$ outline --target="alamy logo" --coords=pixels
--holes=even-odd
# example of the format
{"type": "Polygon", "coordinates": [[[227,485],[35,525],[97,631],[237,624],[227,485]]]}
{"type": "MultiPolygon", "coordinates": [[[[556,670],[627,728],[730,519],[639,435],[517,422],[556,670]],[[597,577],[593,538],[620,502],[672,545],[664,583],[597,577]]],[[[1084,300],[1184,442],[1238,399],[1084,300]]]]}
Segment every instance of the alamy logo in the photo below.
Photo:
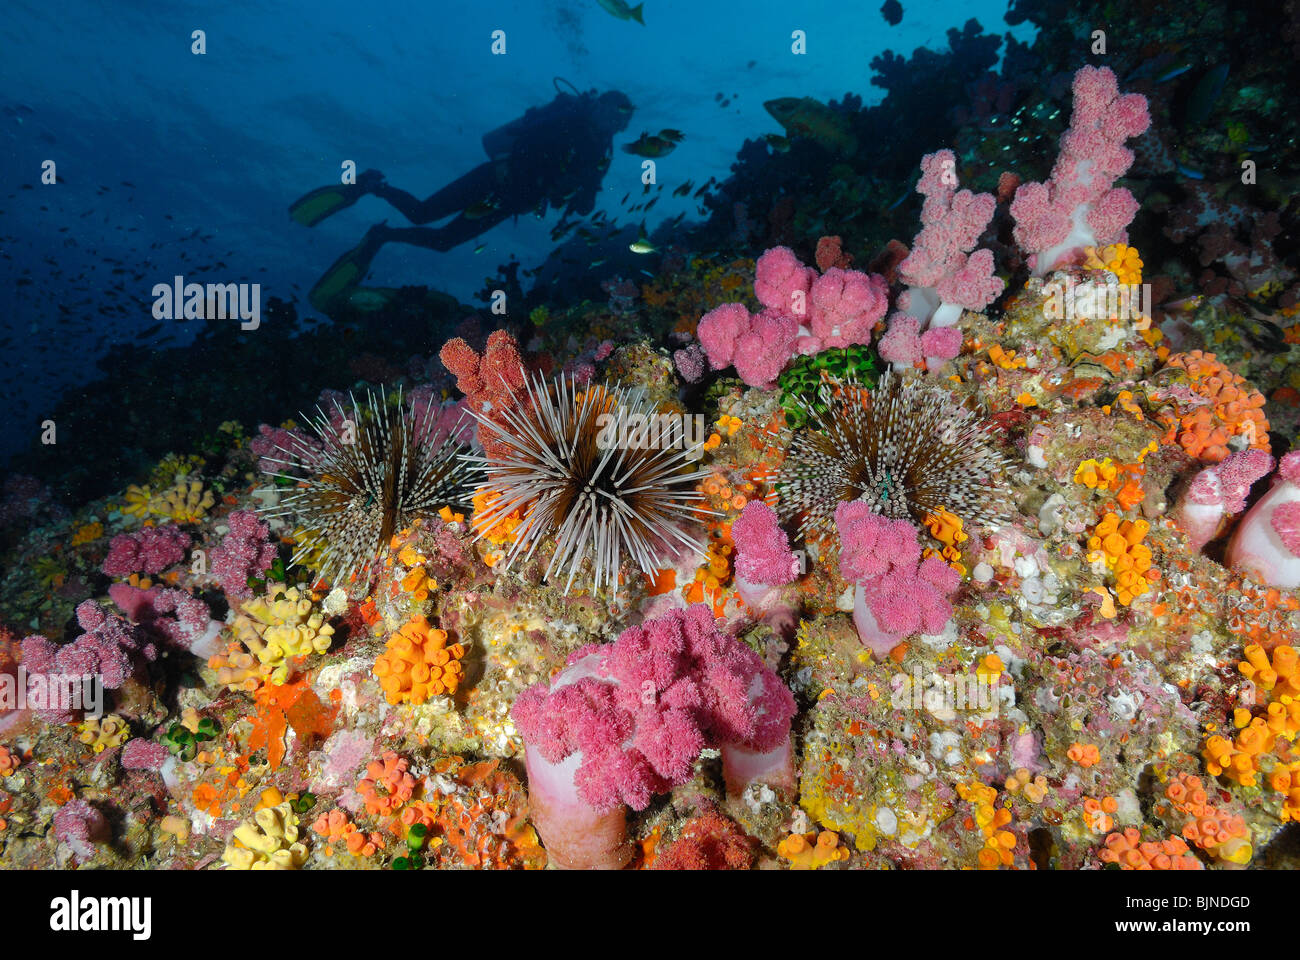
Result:
{"type": "Polygon", "coordinates": [[[687,459],[695,460],[702,456],[702,446],[705,440],[705,420],[702,414],[641,414],[621,411],[617,414],[603,413],[597,417],[598,434],[595,442],[599,450],[659,450],[682,449],[687,459]]]}
{"type": "Polygon", "coordinates": [[[994,674],[970,673],[940,674],[936,672],[924,677],[915,666],[911,674],[899,673],[890,678],[891,706],[895,709],[925,710],[938,717],[947,716],[964,711],[983,713],[997,708],[999,702],[995,692],[998,685],[998,676],[994,674]]]}
{"type": "Polygon", "coordinates": [[[87,715],[97,717],[102,715],[104,699],[103,677],[93,674],[78,675],[74,674],[30,673],[21,664],[14,675],[0,673],[0,711],[33,709],[37,710],[84,711],[87,715]]]}
{"type": "Polygon", "coordinates": [[[1084,320],[1108,318],[1115,321],[1135,321],[1142,330],[1150,326],[1152,312],[1152,293],[1150,284],[1111,284],[1088,281],[1081,284],[1068,279],[1064,284],[1052,282],[1044,285],[1043,292],[1046,298],[1043,304],[1044,317],[1053,320],[1084,320]]]}
{"type": "Polygon", "coordinates": [[[78,890],[73,889],[69,897],[58,897],[51,901],[50,930],[57,932],[101,932],[124,931],[131,932],[135,941],[150,940],[152,903],[150,897],[81,897],[78,890]]]}
{"type": "Polygon", "coordinates": [[[152,288],[152,295],[155,299],[152,314],[155,319],[163,320],[194,319],[219,320],[239,318],[241,330],[256,330],[260,324],[261,291],[259,283],[240,283],[214,284],[184,283],[184,276],[176,275],[172,284],[159,283],[152,288]]]}

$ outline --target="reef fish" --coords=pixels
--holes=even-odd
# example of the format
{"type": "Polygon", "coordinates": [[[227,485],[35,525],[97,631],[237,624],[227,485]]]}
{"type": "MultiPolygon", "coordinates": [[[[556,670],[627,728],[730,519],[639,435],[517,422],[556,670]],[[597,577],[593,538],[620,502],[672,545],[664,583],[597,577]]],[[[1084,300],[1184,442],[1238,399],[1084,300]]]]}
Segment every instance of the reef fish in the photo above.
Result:
{"type": "Polygon", "coordinates": [[[899,0],[886,0],[880,11],[887,23],[892,26],[898,25],[901,21],[903,16],[903,8],[899,0]]]}
{"type": "Polygon", "coordinates": [[[1186,122],[1190,125],[1198,125],[1205,122],[1222,92],[1229,72],[1228,64],[1221,64],[1209,70],[1199,81],[1189,97],[1185,114],[1186,122]]]}
{"type": "Polygon", "coordinates": [[[786,130],[790,136],[811,139],[827,149],[845,156],[852,156],[857,150],[857,141],[850,131],[846,117],[812,97],[794,98],[787,97],[766,101],[764,107],[786,130]]]}
{"type": "Polygon", "coordinates": [[[644,131],[637,140],[630,144],[625,144],[622,149],[627,153],[652,158],[663,156],[673,151],[675,147],[684,137],[681,132],[673,129],[665,129],[660,131],[658,135],[652,135],[644,131]]]}
{"type": "Polygon", "coordinates": [[[629,7],[625,0],[598,0],[599,5],[610,14],[622,20],[633,20],[645,26],[643,16],[643,2],[633,7],[629,7]]]}

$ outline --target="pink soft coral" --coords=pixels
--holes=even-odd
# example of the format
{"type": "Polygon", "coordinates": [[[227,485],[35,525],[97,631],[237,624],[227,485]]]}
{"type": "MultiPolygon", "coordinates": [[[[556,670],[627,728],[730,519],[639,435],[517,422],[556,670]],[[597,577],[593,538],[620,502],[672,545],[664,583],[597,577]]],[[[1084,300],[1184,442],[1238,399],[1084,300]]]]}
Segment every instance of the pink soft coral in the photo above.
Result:
{"type": "Polygon", "coordinates": [[[807,298],[817,273],[815,269],[805,266],[788,247],[780,246],[770,249],[760,256],[756,264],[754,291],[757,298],[764,306],[784,314],[798,317],[806,313],[807,298]]]}
{"type": "Polygon", "coordinates": [[[737,576],[754,585],[784,585],[792,582],[798,577],[799,565],[798,556],[790,549],[789,538],[781,528],[775,511],[760,499],[748,503],[732,525],[732,537],[736,550],[735,572],[737,576]]]}
{"type": "Polygon", "coordinates": [[[101,570],[110,577],[123,577],[142,572],[151,575],[155,575],[184,559],[186,551],[191,544],[191,538],[176,525],[169,524],[161,526],[146,527],[135,533],[122,534],[113,538],[101,570]]]}
{"type": "Polygon", "coordinates": [[[888,289],[883,277],[832,267],[812,283],[810,326],[812,336],[819,339],[821,349],[871,343],[872,326],[885,315],[888,305],[888,289]]]}
{"type": "Polygon", "coordinates": [[[888,330],[879,342],[879,353],[882,359],[899,367],[910,367],[923,360],[934,363],[952,359],[960,353],[962,338],[960,330],[956,327],[940,327],[920,332],[920,322],[916,317],[895,313],[890,321],[888,330]]]}
{"type": "Polygon", "coordinates": [[[227,596],[235,600],[245,600],[251,597],[252,591],[248,584],[249,579],[260,578],[273,564],[277,551],[276,544],[269,542],[269,526],[250,511],[239,510],[231,513],[225,521],[229,529],[219,546],[212,550],[211,572],[227,596]]]}
{"type": "Polygon", "coordinates": [[[840,569],[846,580],[855,583],[855,623],[863,642],[881,657],[906,636],[915,632],[938,633],[953,615],[948,596],[959,587],[960,576],[935,554],[922,560],[915,527],[906,520],[891,520],[873,513],[868,505],[858,501],[840,504],[835,514],[841,545],[840,569]]]}
{"type": "Polygon", "coordinates": [[[1273,467],[1273,457],[1261,450],[1247,450],[1231,454],[1220,463],[1200,471],[1189,485],[1173,511],[1173,517],[1187,535],[1192,549],[1198,550],[1219,534],[1225,518],[1241,512],[1246,506],[1246,499],[1252,485],[1268,473],[1273,467]]]}
{"type": "Polygon", "coordinates": [[[748,647],[718,630],[709,607],[697,605],[625,630],[613,644],[589,646],[575,652],[554,682],[535,684],[516,699],[512,714],[524,738],[534,819],[554,860],[568,866],[611,866],[626,862],[623,805],[643,810],[654,796],[688,780],[701,750],[713,745],[722,748],[725,774],[732,755],[746,770],[780,785],[794,785],[788,729],[796,707],[792,696],[774,672],[748,647]]]}
{"type": "Polygon", "coordinates": [[[1125,229],[1139,206],[1129,191],[1113,187],[1114,181],[1128,170],[1135,156],[1123,145],[1125,140],[1142,134],[1150,124],[1146,98],[1136,94],[1120,95],[1115,74],[1109,68],[1085,66],[1076,73],[1073,84],[1073,112],[1070,127],[1060,139],[1061,151],[1047,183],[1026,183],[1019,187],[1009,209],[1016,221],[1013,237],[1024,251],[1035,254],[1034,272],[1042,276],[1079,248],[1126,241],[1125,229]]]}
{"type": "Polygon", "coordinates": [[[973,251],[979,238],[993,217],[997,201],[992,194],[974,194],[968,190],[957,191],[956,160],[952,150],[942,150],[924,157],[921,164],[923,174],[916,189],[925,196],[921,215],[923,227],[913,242],[911,253],[899,266],[900,277],[912,288],[933,288],[940,301],[968,310],[980,310],[1002,293],[1003,282],[993,275],[993,256],[989,250],[973,251]]]}

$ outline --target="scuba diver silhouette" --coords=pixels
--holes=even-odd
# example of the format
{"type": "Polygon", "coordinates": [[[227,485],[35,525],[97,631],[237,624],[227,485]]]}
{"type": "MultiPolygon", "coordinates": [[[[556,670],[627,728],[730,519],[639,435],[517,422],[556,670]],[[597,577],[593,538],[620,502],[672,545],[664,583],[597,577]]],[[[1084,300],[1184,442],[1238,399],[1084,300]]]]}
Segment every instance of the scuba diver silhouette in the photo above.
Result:
{"type": "Polygon", "coordinates": [[[634,107],[627,96],[617,90],[598,95],[596,91],[566,93],[556,80],[556,99],[481,137],[488,160],[423,200],[388,184],[380,171],[366,170],[354,183],[329,186],[308,193],[289,207],[292,218],[310,227],[368,194],[385,200],[415,227],[389,227],[385,221],[371,227],[358,246],[339,257],[308,294],[312,306],[324,313],[345,302],[363,310],[376,309],[388,300],[383,291],[360,288],[374,257],[387,242],[399,242],[444,252],[478,236],[507,219],[533,211],[540,217],[550,207],[583,217],[594,209],[596,196],[611,159],[613,137],[627,127],[634,107]],[[423,226],[454,215],[454,219],[440,227],[423,226]]]}

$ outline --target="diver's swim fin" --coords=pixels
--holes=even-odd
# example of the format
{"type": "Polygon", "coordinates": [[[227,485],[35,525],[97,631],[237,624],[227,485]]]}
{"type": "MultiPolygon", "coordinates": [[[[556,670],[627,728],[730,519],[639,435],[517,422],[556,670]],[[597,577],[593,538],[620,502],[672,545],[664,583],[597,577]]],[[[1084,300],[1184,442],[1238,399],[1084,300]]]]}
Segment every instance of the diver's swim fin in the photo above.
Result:
{"type": "Polygon", "coordinates": [[[354,204],[365,192],[358,184],[339,184],[319,188],[304,195],[290,206],[289,211],[291,218],[304,226],[312,227],[333,214],[354,204]]]}
{"type": "Polygon", "coordinates": [[[339,297],[358,287],[368,273],[372,260],[387,240],[387,228],[385,222],[371,228],[360,243],[337,259],[310,291],[307,298],[313,307],[323,313],[328,313],[332,306],[337,305],[339,297]]]}

